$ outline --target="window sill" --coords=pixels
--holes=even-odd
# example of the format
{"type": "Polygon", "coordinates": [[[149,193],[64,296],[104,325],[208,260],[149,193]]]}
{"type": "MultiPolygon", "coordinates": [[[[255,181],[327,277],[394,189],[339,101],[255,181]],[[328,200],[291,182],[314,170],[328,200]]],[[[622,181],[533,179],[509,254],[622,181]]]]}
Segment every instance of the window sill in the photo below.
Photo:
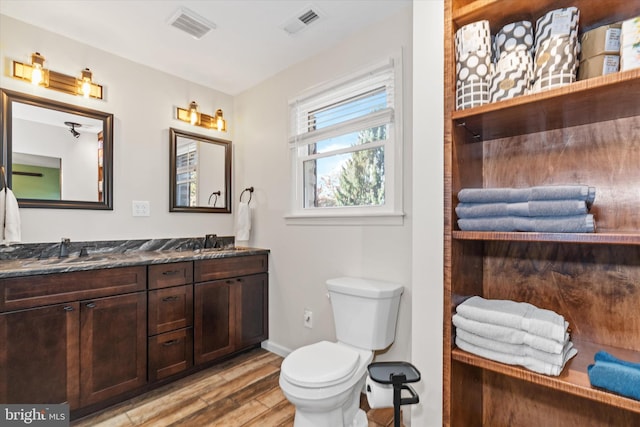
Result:
{"type": "Polygon", "coordinates": [[[402,212],[391,212],[389,213],[370,213],[366,214],[360,213],[355,214],[351,213],[334,213],[330,214],[326,213],[291,213],[284,216],[286,225],[379,225],[389,225],[396,226],[404,224],[404,217],[406,215],[402,212]]]}

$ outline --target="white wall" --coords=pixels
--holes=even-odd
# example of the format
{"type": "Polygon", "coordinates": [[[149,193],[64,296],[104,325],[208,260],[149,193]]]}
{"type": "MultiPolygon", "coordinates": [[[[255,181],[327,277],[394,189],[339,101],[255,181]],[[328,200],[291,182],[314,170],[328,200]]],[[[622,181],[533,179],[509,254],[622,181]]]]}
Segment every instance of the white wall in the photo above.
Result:
{"type": "Polygon", "coordinates": [[[443,40],[444,10],[443,0],[414,0],[413,21],[414,64],[413,109],[414,118],[413,123],[413,180],[414,184],[413,209],[414,214],[412,252],[413,307],[412,326],[412,362],[422,373],[422,381],[414,386],[420,397],[420,404],[412,408],[412,425],[421,427],[442,426],[442,407],[443,267],[443,213],[444,209],[443,190],[444,186],[443,171],[444,110],[443,106],[444,62],[443,40]]]}
{"type": "MultiPolygon", "coordinates": [[[[233,140],[234,118],[232,96],[189,82],[10,18],[0,14],[1,66],[0,86],[5,89],[31,94],[114,114],[114,211],[103,211],[56,209],[21,209],[23,242],[54,242],[64,236],[76,240],[98,240],[202,236],[207,233],[222,235],[233,235],[233,214],[169,213],[168,171],[169,167],[169,128],[173,127],[218,138],[233,140]],[[105,100],[86,99],[38,87],[9,77],[11,59],[30,63],[30,54],[39,51],[46,58],[45,67],[73,76],[86,67],[92,68],[94,81],[104,86],[105,100]],[[228,134],[194,127],[175,119],[175,107],[187,108],[190,101],[196,101],[201,112],[212,115],[218,108],[222,108],[229,127],[228,134]],[[151,217],[132,217],[132,200],[150,201],[151,217]]],[[[234,191],[235,198],[240,192],[234,191]]]]}
{"type": "Polygon", "coordinates": [[[313,342],[335,339],[334,326],[325,281],[330,278],[345,275],[377,278],[401,283],[406,287],[401,302],[396,341],[382,359],[408,360],[410,356],[411,302],[412,164],[411,160],[412,144],[412,71],[411,6],[404,11],[345,40],[338,46],[290,68],[236,97],[235,102],[237,168],[235,172],[238,188],[254,186],[252,245],[270,247],[270,346],[285,352],[313,342]],[[404,224],[397,226],[353,226],[287,225],[284,218],[290,207],[289,192],[290,188],[288,138],[288,100],[303,90],[341,76],[397,53],[403,49],[404,153],[404,224]],[[314,328],[308,329],[303,327],[303,311],[306,307],[314,312],[314,328]]]}

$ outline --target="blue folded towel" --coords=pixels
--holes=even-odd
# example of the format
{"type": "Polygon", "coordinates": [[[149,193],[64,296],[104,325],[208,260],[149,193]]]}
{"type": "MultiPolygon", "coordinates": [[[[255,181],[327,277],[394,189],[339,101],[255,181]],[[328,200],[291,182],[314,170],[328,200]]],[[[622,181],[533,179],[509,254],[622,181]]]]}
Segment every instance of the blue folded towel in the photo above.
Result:
{"type": "Polygon", "coordinates": [[[541,232],[574,233],[591,233],[595,232],[595,222],[592,214],[567,216],[533,217],[497,216],[491,217],[469,218],[462,218],[458,219],[458,225],[461,230],[466,231],[492,231],[515,232],[541,232]]]}
{"type": "Polygon", "coordinates": [[[640,364],[625,361],[618,359],[603,351],[599,351],[595,357],[595,363],[588,366],[588,375],[592,386],[604,389],[633,399],[640,400],[640,364]]]}
{"type": "Polygon", "coordinates": [[[481,203],[504,202],[508,203],[525,202],[535,200],[584,200],[589,207],[595,200],[595,188],[584,185],[554,185],[550,186],[542,186],[523,188],[466,188],[459,191],[458,198],[459,202],[476,203],[481,203]]]}
{"type": "Polygon", "coordinates": [[[588,208],[585,201],[575,200],[544,200],[540,201],[535,201],[511,203],[500,202],[486,203],[468,203],[462,202],[457,205],[455,209],[456,213],[459,218],[471,218],[501,216],[521,216],[525,217],[546,216],[560,216],[579,215],[588,213],[588,208]]]}

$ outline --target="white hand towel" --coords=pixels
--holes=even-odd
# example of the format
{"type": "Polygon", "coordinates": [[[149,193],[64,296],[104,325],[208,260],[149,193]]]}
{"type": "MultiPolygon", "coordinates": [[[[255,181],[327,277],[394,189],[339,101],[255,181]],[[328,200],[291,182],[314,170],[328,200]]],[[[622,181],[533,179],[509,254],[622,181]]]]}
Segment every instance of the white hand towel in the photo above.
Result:
{"type": "Polygon", "coordinates": [[[494,361],[511,365],[517,365],[522,366],[532,371],[547,375],[556,376],[560,375],[567,361],[577,354],[577,351],[574,347],[569,350],[562,364],[558,365],[547,363],[530,357],[516,356],[487,349],[471,344],[456,336],[456,345],[463,350],[494,361]]]}
{"type": "Polygon", "coordinates": [[[236,241],[248,241],[250,237],[251,223],[251,210],[248,202],[240,202],[238,206],[238,210],[236,220],[236,241]]]}
{"type": "Polygon", "coordinates": [[[467,319],[459,314],[455,314],[452,319],[454,325],[458,328],[482,337],[510,344],[525,344],[535,349],[554,354],[561,354],[565,344],[569,339],[569,334],[565,333],[565,339],[561,342],[530,334],[523,330],[496,325],[479,322],[473,320],[467,319]]]}
{"type": "Polygon", "coordinates": [[[505,300],[485,299],[478,296],[473,296],[457,306],[456,311],[467,319],[509,327],[526,331],[533,334],[563,343],[568,324],[562,316],[550,310],[542,309],[528,303],[505,300]]]}
{"type": "Polygon", "coordinates": [[[458,328],[456,331],[456,336],[471,344],[487,349],[517,356],[530,357],[546,363],[557,365],[562,365],[568,352],[573,348],[573,342],[567,341],[563,348],[562,353],[558,354],[551,353],[539,350],[525,344],[510,344],[485,338],[458,328]]]}
{"type": "Polygon", "coordinates": [[[0,198],[1,240],[3,244],[13,243],[21,241],[21,223],[18,203],[14,194],[8,187],[3,190],[0,190],[0,198]]]}

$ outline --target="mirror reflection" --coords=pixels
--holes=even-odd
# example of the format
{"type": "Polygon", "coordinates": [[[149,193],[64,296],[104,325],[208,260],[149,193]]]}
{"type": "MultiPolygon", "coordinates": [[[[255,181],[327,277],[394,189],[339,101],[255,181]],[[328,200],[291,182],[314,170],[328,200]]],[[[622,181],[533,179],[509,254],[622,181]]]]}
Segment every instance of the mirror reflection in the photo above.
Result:
{"type": "Polygon", "coordinates": [[[171,128],[170,133],[170,212],[208,212],[231,213],[231,142],[191,133],[171,128]]]}
{"type": "Polygon", "coordinates": [[[111,183],[112,179],[112,115],[71,105],[64,104],[23,94],[2,90],[2,112],[3,118],[2,163],[7,168],[8,182],[22,207],[71,208],[92,209],[112,209],[111,183]]]}

